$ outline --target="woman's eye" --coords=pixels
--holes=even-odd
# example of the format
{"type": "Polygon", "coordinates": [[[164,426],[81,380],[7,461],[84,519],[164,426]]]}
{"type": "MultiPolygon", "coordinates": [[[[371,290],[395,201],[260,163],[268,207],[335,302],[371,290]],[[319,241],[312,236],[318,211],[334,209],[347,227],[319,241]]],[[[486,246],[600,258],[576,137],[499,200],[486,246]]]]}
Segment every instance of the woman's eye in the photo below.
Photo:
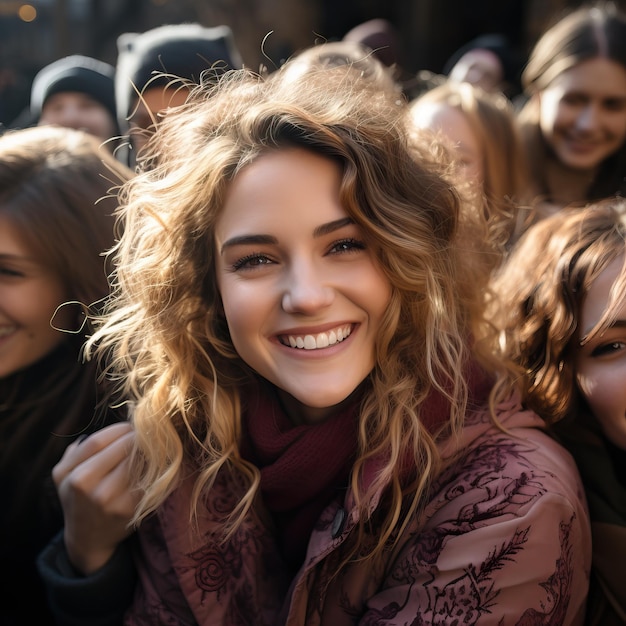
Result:
{"type": "Polygon", "coordinates": [[[348,238],[334,243],[331,247],[330,252],[339,254],[362,250],[366,248],[365,244],[361,241],[352,238],[348,238]]]}
{"type": "Polygon", "coordinates": [[[586,97],[581,94],[575,93],[564,94],[564,96],[562,99],[563,102],[570,105],[580,106],[586,102],[586,97]]]}
{"type": "Polygon", "coordinates": [[[626,102],[622,99],[610,99],[605,101],[604,105],[607,110],[612,111],[620,112],[626,110],[626,102]]]}
{"type": "Polygon", "coordinates": [[[607,356],[615,353],[625,349],[626,345],[624,342],[618,341],[614,341],[612,342],[596,347],[592,352],[590,356],[595,357],[607,356]]]}
{"type": "Polygon", "coordinates": [[[274,262],[266,256],[261,254],[252,254],[241,258],[236,261],[232,266],[235,271],[246,269],[250,269],[262,266],[269,265],[274,262]]]}
{"type": "Polygon", "coordinates": [[[0,267],[0,276],[10,277],[22,277],[23,273],[19,271],[4,267],[0,267]]]}

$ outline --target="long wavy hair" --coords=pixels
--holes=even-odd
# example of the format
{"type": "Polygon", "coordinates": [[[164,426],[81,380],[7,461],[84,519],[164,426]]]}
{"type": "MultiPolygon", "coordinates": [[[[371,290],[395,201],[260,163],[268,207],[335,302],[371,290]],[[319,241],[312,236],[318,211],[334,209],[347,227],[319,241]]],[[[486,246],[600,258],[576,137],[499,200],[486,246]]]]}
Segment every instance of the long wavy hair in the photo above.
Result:
{"type": "Polygon", "coordinates": [[[214,232],[230,184],[244,167],[269,151],[298,146],[336,160],[342,167],[340,197],[347,214],[361,227],[391,285],[393,294],[377,341],[376,358],[360,413],[358,451],[351,482],[364,521],[377,488],[389,484],[390,502],[377,542],[380,550],[402,520],[403,495],[411,493],[409,510],[414,511],[439,464],[435,439],[456,432],[463,425],[468,395],[468,377],[464,365],[470,363],[472,326],[482,313],[482,288],[499,253],[491,248],[481,207],[462,208],[458,194],[443,174],[444,166],[432,159],[428,147],[410,144],[405,131],[405,105],[362,78],[347,65],[305,74],[295,82],[279,70],[265,79],[244,70],[227,73],[217,86],[197,85],[186,104],[168,113],[147,149],[142,171],[122,189],[120,216],[126,228],[114,255],[113,295],[90,343],[90,352],[109,364],[103,374],[118,382],[121,395],[129,401],[137,435],[133,459],[137,482],[144,494],[133,523],[155,510],[176,486],[184,462],[192,462],[198,472],[192,512],[202,492],[210,487],[221,468],[236,467],[246,481],[245,492],[224,531],[235,528],[252,504],[259,482],[259,471],[239,456],[244,387],[257,378],[236,353],[229,335],[216,278],[214,232]],[[450,408],[438,432],[429,433],[420,419],[421,406],[432,391],[447,397],[450,408]],[[366,461],[383,458],[377,478],[366,490],[360,480],[366,461]],[[406,453],[413,456],[416,470],[408,486],[401,474],[406,453]]]}
{"type": "MultiPolygon", "coordinates": [[[[510,241],[516,230],[520,230],[526,220],[529,200],[529,170],[525,158],[512,104],[503,93],[489,93],[468,83],[456,83],[448,81],[428,91],[409,103],[411,116],[419,116],[420,107],[429,103],[444,105],[457,110],[463,115],[476,139],[482,158],[483,172],[482,190],[488,212],[493,237],[503,241],[505,245],[510,241]]],[[[445,136],[438,133],[438,138],[446,142],[445,136]]]]}
{"type": "MultiPolygon", "coordinates": [[[[541,197],[550,199],[550,191],[545,177],[546,165],[550,151],[539,126],[540,109],[537,95],[549,86],[556,77],[586,61],[597,58],[605,58],[616,62],[626,70],[626,15],[612,2],[598,2],[572,11],[563,16],[539,38],[530,54],[522,75],[522,85],[528,100],[517,116],[531,169],[531,176],[537,187],[536,191],[541,197]]],[[[585,198],[580,198],[581,204],[617,195],[626,195],[626,141],[614,154],[605,159],[585,198]]]]}
{"type": "MultiPolygon", "coordinates": [[[[496,299],[491,305],[490,316],[498,332],[493,349],[519,373],[519,385],[524,403],[552,424],[573,414],[582,401],[575,382],[574,351],[579,340],[581,310],[587,295],[596,278],[612,261],[626,254],[626,200],[614,199],[597,202],[587,207],[562,211],[537,223],[526,232],[494,279],[493,289],[496,299]]],[[[607,309],[592,332],[583,340],[588,341],[609,326],[626,297],[626,259],[625,266],[611,293],[607,309]]]]}

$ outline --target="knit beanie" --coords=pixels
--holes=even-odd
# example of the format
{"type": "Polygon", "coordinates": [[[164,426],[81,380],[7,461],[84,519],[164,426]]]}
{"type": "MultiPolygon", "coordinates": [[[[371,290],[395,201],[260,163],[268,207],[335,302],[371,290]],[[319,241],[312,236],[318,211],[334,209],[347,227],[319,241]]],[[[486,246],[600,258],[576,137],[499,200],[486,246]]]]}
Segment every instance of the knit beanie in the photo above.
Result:
{"type": "Polygon", "coordinates": [[[39,117],[47,99],[54,94],[66,92],[77,92],[87,94],[106,108],[110,114],[113,120],[117,120],[114,87],[114,78],[115,70],[113,66],[96,59],[80,55],[72,55],[60,59],[46,66],[38,72],[33,81],[31,89],[30,108],[32,116],[39,117]]]}
{"type": "Polygon", "coordinates": [[[160,26],[142,33],[124,33],[117,38],[118,56],[116,71],[116,99],[119,125],[123,129],[128,127],[127,118],[131,113],[138,94],[149,82],[150,86],[167,85],[174,77],[178,77],[198,82],[203,71],[211,68],[218,72],[241,68],[243,64],[240,54],[235,45],[231,29],[227,26],[205,27],[196,23],[184,23],[160,26]],[[164,73],[170,76],[155,78],[156,73],[164,73]]]}

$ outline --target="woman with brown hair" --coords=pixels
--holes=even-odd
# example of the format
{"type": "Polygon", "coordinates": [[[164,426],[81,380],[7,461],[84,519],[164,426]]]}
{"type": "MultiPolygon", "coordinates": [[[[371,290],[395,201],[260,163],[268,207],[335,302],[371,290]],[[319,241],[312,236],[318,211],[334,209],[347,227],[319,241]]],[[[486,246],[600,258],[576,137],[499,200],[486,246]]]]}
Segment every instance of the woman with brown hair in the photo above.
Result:
{"type": "Polygon", "coordinates": [[[523,404],[543,416],[571,451],[580,469],[589,502],[593,537],[593,566],[586,624],[608,626],[626,623],[626,416],[626,200],[613,198],[581,208],[558,212],[530,228],[494,279],[493,289],[497,297],[490,316],[497,332],[493,349],[511,368],[519,373],[518,384],[523,404]]]}
{"type": "Polygon", "coordinates": [[[579,206],[605,198],[626,195],[626,16],[614,3],[606,2],[582,7],[564,16],[541,36],[531,53],[522,75],[522,82],[527,101],[519,113],[518,118],[529,164],[536,198],[538,219],[569,206],[579,206]]]}
{"type": "Polygon", "coordinates": [[[60,127],[45,126],[8,132],[0,138],[0,490],[3,500],[0,515],[0,558],[5,574],[0,591],[0,622],[5,626],[29,623],[52,623],[35,565],[36,555],[63,525],[63,515],[50,473],[71,441],[112,421],[114,413],[102,405],[93,363],[81,363],[81,348],[89,329],[86,324],[86,313],[95,311],[108,292],[107,272],[103,255],[114,243],[114,211],[118,203],[111,189],[128,179],[131,174],[95,138],[83,132],[60,127]]]}

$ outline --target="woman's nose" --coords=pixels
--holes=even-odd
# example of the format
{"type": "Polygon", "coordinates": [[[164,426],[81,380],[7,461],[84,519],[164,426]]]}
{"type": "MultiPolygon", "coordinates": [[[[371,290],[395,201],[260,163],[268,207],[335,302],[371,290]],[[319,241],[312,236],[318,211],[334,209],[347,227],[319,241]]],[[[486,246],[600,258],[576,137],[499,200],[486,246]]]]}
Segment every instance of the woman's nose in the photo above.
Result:
{"type": "Polygon", "coordinates": [[[583,109],[578,116],[576,121],[576,125],[578,129],[583,130],[590,130],[594,129],[597,125],[598,121],[598,113],[594,105],[590,104],[583,109]]]}
{"type": "Polygon", "coordinates": [[[286,279],[282,300],[282,307],[286,312],[311,314],[330,305],[334,298],[334,290],[325,274],[316,267],[300,264],[291,271],[286,279]]]}

